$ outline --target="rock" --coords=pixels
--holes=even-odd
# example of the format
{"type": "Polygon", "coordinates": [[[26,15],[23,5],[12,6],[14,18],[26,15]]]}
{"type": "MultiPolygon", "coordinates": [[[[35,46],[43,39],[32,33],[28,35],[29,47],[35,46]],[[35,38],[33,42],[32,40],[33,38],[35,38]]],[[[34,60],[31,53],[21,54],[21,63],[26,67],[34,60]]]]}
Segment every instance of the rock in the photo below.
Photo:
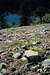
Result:
{"type": "Polygon", "coordinates": [[[22,61],[27,61],[27,58],[26,57],[22,57],[21,60],[22,61]]]}
{"type": "Polygon", "coordinates": [[[14,53],[12,57],[17,58],[21,55],[19,52],[18,53],[14,53]]]}
{"type": "Polygon", "coordinates": [[[3,37],[6,37],[6,34],[4,32],[3,37]]]}
{"type": "Polygon", "coordinates": [[[11,69],[12,72],[16,71],[16,69],[17,68],[13,67],[11,69]]]}
{"type": "Polygon", "coordinates": [[[2,75],[2,73],[0,73],[0,75],[2,75]]]}
{"type": "Polygon", "coordinates": [[[20,71],[16,70],[14,73],[14,74],[11,75],[20,75],[20,71]]]}
{"type": "Polygon", "coordinates": [[[50,49],[50,48],[49,46],[48,48],[45,49],[49,51],[50,49]]]}
{"type": "Polygon", "coordinates": [[[42,71],[42,69],[37,69],[37,73],[41,73],[42,71]]]}
{"type": "Polygon", "coordinates": [[[50,50],[48,51],[46,51],[46,55],[50,55],[50,50]]]}
{"type": "Polygon", "coordinates": [[[6,68],[6,64],[2,64],[2,68],[6,68]]]}
{"type": "Polygon", "coordinates": [[[41,41],[39,41],[35,44],[41,44],[41,41]]]}
{"type": "Polygon", "coordinates": [[[8,40],[7,38],[6,43],[12,43],[12,40],[8,40]]]}
{"type": "Polygon", "coordinates": [[[50,69],[50,59],[45,59],[42,63],[42,65],[44,68],[49,67],[50,69]]]}
{"type": "Polygon", "coordinates": [[[46,54],[49,55],[50,55],[50,47],[46,47],[46,54]]]}
{"type": "Polygon", "coordinates": [[[7,55],[10,57],[14,56],[13,55],[13,52],[11,52],[7,55]]]}
{"type": "Polygon", "coordinates": [[[2,35],[2,32],[0,32],[0,35],[2,35]]]}
{"type": "Polygon", "coordinates": [[[39,63],[38,62],[38,52],[33,51],[29,50],[24,52],[26,53],[24,55],[27,59],[29,63],[32,62],[35,64],[39,63]]]}
{"type": "Polygon", "coordinates": [[[36,45],[37,42],[33,42],[32,45],[36,45]]]}
{"type": "Polygon", "coordinates": [[[38,56],[38,52],[33,51],[29,50],[24,52],[26,53],[24,55],[28,57],[33,56],[38,56]]]}
{"type": "Polygon", "coordinates": [[[16,39],[16,37],[13,37],[13,41],[17,40],[16,39]]]}
{"type": "Polygon", "coordinates": [[[0,69],[5,68],[6,68],[6,64],[4,63],[0,63],[0,69]]]}
{"type": "Polygon", "coordinates": [[[43,74],[37,73],[37,75],[41,75],[43,74]]]}
{"type": "Polygon", "coordinates": [[[25,39],[24,35],[22,38],[23,39],[25,39]]]}
{"type": "Polygon", "coordinates": [[[6,69],[2,69],[1,72],[3,74],[7,73],[6,72],[6,69]]]}
{"type": "Polygon", "coordinates": [[[0,37],[0,41],[3,41],[2,37],[1,39],[0,37]]]}
{"type": "Polygon", "coordinates": [[[19,52],[23,55],[25,51],[26,50],[22,50],[19,52]]]}
{"type": "Polygon", "coordinates": [[[25,45],[24,45],[20,47],[23,48],[21,49],[28,50],[28,47],[25,45]]]}
{"type": "Polygon", "coordinates": [[[25,46],[26,45],[22,45],[21,48],[24,48],[25,46]]]}
{"type": "Polygon", "coordinates": [[[38,68],[35,66],[30,66],[30,70],[33,71],[34,71],[38,68]]]}
{"type": "Polygon", "coordinates": [[[30,65],[30,70],[33,71],[37,71],[39,67],[39,65],[32,65],[34,64],[30,65]]]}

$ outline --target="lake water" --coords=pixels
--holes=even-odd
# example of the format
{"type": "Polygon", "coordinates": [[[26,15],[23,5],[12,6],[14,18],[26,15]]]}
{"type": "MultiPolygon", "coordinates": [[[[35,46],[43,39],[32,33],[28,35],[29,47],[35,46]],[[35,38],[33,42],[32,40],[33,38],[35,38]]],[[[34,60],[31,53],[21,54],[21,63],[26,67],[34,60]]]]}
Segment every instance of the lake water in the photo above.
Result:
{"type": "MultiPolygon", "coordinates": [[[[14,23],[12,22],[19,24],[20,22],[20,18],[22,17],[15,14],[9,14],[9,15],[4,17],[7,21],[7,23],[14,23]]],[[[33,16],[29,17],[33,20],[35,17],[33,16]]]]}

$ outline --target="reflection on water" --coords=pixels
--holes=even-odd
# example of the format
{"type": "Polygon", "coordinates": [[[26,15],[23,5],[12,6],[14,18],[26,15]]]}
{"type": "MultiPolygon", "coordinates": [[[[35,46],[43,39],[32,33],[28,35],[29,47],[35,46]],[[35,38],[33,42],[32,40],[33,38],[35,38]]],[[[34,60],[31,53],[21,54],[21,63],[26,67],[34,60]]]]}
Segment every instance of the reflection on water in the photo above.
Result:
{"type": "Polygon", "coordinates": [[[4,17],[7,21],[7,23],[13,23],[13,22],[18,24],[20,21],[21,16],[19,16],[15,14],[10,14],[4,17]]]}
{"type": "MultiPolygon", "coordinates": [[[[21,16],[17,16],[19,15],[9,13],[9,15],[7,15],[4,17],[6,20],[8,24],[10,24],[14,23],[19,24],[20,22],[21,16]]],[[[33,16],[30,17],[32,21],[36,18],[33,16]]]]}

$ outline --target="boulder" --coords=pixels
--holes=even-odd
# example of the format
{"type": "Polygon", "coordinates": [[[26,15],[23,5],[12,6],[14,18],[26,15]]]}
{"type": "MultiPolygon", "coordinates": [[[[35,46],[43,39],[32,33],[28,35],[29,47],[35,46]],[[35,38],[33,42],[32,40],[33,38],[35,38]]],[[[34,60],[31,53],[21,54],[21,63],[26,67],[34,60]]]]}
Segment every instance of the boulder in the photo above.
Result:
{"type": "Polygon", "coordinates": [[[38,56],[38,52],[32,51],[33,50],[29,50],[24,52],[26,53],[24,55],[28,57],[33,56],[38,56]]]}
{"type": "Polygon", "coordinates": [[[42,66],[45,68],[48,68],[46,67],[50,68],[50,59],[46,59],[42,62],[42,66]]]}
{"type": "Polygon", "coordinates": [[[33,51],[29,50],[27,51],[25,51],[24,56],[27,58],[28,62],[32,62],[36,64],[37,64],[38,60],[38,52],[33,51]]]}

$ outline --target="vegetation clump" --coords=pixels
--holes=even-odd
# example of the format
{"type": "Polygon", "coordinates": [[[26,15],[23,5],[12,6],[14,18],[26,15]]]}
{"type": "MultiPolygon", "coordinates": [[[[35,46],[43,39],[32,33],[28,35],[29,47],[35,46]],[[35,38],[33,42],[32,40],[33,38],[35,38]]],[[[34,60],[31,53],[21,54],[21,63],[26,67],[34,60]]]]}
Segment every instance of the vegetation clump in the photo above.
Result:
{"type": "Polygon", "coordinates": [[[38,53],[40,56],[44,54],[44,50],[41,48],[36,48],[38,47],[34,48],[31,50],[38,52],[38,53]]]}

